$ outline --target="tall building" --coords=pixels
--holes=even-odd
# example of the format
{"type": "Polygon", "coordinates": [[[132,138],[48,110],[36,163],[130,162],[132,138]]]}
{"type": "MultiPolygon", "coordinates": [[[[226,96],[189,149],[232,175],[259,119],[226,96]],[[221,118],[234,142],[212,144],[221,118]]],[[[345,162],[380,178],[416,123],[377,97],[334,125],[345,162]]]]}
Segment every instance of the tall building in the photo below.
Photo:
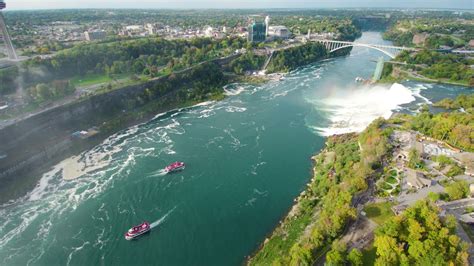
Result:
{"type": "Polygon", "coordinates": [[[106,32],[104,31],[87,31],[85,32],[84,33],[85,38],[87,41],[91,41],[102,40],[106,38],[106,32]]]}
{"type": "Polygon", "coordinates": [[[248,32],[248,40],[251,42],[264,42],[266,39],[266,26],[264,22],[253,22],[253,23],[249,25],[248,32]]]}
{"type": "Polygon", "coordinates": [[[3,40],[5,44],[7,54],[9,59],[13,60],[17,60],[18,58],[11,41],[11,39],[7,29],[3,15],[2,11],[5,7],[6,9],[6,4],[4,0],[0,0],[0,27],[0,31],[3,37],[3,40]]]}
{"type": "Polygon", "coordinates": [[[266,32],[265,35],[268,36],[269,34],[270,21],[270,17],[268,16],[266,16],[265,19],[266,32]]]}

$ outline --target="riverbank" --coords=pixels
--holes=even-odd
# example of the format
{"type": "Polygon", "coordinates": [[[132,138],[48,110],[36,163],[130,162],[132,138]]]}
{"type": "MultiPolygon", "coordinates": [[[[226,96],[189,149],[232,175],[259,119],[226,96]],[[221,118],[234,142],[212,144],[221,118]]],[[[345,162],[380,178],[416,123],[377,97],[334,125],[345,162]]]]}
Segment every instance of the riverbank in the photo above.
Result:
{"type": "Polygon", "coordinates": [[[279,263],[284,265],[293,264],[310,264],[317,263],[322,257],[335,239],[342,233],[350,221],[356,218],[357,214],[356,206],[368,192],[369,182],[373,174],[383,165],[379,163],[389,150],[388,137],[386,131],[383,127],[383,120],[378,119],[359,134],[352,133],[332,136],[327,139],[325,149],[313,157],[314,162],[313,177],[305,189],[298,197],[295,204],[281,223],[263,243],[253,257],[248,260],[248,265],[265,265],[279,263]]]}
{"type": "Polygon", "coordinates": [[[404,70],[398,67],[388,67],[391,68],[387,71],[386,69],[390,63],[385,63],[384,67],[385,72],[383,72],[383,77],[377,82],[383,84],[398,83],[403,81],[408,80],[420,82],[451,85],[464,87],[471,88],[472,86],[466,82],[462,83],[463,82],[454,82],[447,79],[435,79],[426,77],[414,72],[415,71],[404,70]]]}

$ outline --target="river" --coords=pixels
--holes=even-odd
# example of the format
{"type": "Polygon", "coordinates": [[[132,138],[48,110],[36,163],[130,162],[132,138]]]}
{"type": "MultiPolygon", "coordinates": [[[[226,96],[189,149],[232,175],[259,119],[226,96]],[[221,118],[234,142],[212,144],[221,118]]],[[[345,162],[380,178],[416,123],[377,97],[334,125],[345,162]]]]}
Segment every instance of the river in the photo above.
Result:
{"type": "MultiPolygon", "coordinates": [[[[43,175],[36,188],[25,196],[0,207],[0,265],[141,265],[145,264],[166,265],[239,265],[261,242],[291,206],[294,198],[302,191],[311,176],[311,156],[322,148],[327,135],[361,130],[376,117],[389,116],[395,111],[413,112],[422,104],[460,93],[464,89],[459,87],[408,82],[393,85],[366,87],[354,82],[355,76],[370,77],[375,68],[377,58],[384,54],[367,48],[354,48],[349,56],[318,62],[289,73],[284,80],[271,82],[259,86],[236,84],[226,87],[228,97],[223,101],[205,103],[189,108],[158,115],[153,120],[117,133],[81,156],[85,159],[99,155],[108,159],[106,167],[72,180],[63,180],[61,170],[55,168],[43,175]],[[145,220],[153,223],[153,231],[136,241],[126,241],[123,236],[128,228],[145,220]],[[186,169],[180,173],[164,175],[162,169],[169,163],[178,160],[186,162],[186,169]]],[[[358,42],[390,44],[381,39],[381,33],[365,32],[358,42]]]]}

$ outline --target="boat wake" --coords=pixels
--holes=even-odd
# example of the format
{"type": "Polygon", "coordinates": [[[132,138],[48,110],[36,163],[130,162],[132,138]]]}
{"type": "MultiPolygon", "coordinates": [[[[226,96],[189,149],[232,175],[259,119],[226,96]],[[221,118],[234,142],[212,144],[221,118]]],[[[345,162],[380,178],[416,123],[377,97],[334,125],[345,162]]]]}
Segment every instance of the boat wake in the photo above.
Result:
{"type": "Polygon", "coordinates": [[[156,177],[163,176],[167,174],[167,171],[164,169],[159,169],[159,170],[152,172],[150,176],[149,174],[149,177],[156,177]]]}
{"type": "Polygon", "coordinates": [[[154,222],[150,224],[150,228],[152,229],[163,223],[167,218],[176,208],[176,206],[175,206],[162,217],[154,222]]]}

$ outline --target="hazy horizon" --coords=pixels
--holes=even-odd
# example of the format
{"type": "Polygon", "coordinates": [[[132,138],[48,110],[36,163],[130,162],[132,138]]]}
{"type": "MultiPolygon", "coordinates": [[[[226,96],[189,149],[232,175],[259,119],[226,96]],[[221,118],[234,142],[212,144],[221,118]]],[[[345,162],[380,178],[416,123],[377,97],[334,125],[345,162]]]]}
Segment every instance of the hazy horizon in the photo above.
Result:
{"type": "Polygon", "coordinates": [[[8,10],[54,9],[99,8],[132,8],[137,9],[141,8],[166,9],[259,9],[263,8],[267,9],[278,8],[379,8],[408,8],[431,9],[461,9],[474,10],[474,1],[470,0],[441,0],[437,1],[433,0],[411,1],[404,0],[395,2],[390,0],[364,0],[360,1],[340,0],[322,0],[318,1],[298,0],[294,1],[288,0],[282,0],[274,1],[264,0],[256,2],[247,0],[241,1],[222,0],[218,1],[200,0],[196,1],[190,0],[178,0],[172,1],[168,0],[162,1],[145,0],[127,1],[117,1],[109,0],[99,1],[87,0],[79,1],[57,0],[36,1],[26,0],[6,0],[8,10]]]}

